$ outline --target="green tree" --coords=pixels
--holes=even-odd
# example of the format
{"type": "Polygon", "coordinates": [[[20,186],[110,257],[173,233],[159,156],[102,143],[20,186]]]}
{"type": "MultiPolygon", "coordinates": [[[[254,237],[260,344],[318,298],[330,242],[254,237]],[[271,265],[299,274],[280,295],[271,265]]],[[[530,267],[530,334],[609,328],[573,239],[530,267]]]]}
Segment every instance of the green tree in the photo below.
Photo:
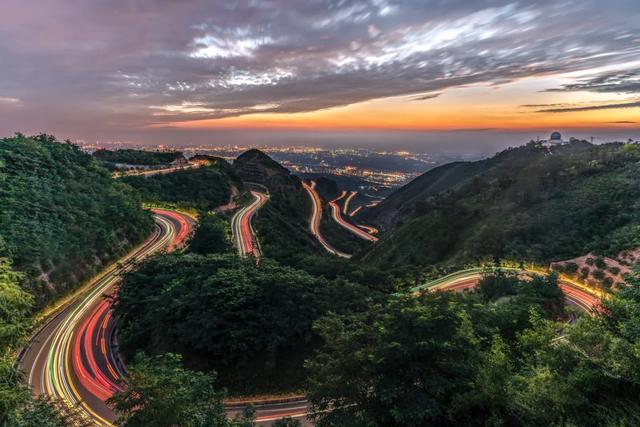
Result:
{"type": "Polygon", "coordinates": [[[342,317],[331,315],[317,323],[316,329],[325,341],[325,347],[306,363],[310,376],[308,397],[313,406],[313,411],[317,426],[420,426],[428,424],[442,424],[451,418],[451,411],[468,387],[478,362],[478,342],[469,316],[461,309],[456,296],[446,293],[428,293],[416,298],[410,297],[394,299],[387,307],[377,307],[364,314],[342,317]]]}
{"type": "Polygon", "coordinates": [[[258,268],[253,260],[243,260],[233,255],[216,255],[173,254],[152,259],[127,276],[120,288],[115,311],[121,315],[121,345],[128,355],[141,348],[151,353],[158,347],[175,352],[185,351],[186,362],[218,372],[220,381],[233,392],[250,392],[299,389],[303,379],[302,360],[317,344],[317,337],[312,330],[312,323],[330,311],[341,313],[365,310],[374,294],[363,287],[341,279],[329,280],[264,259],[258,268]]]}
{"type": "Polygon", "coordinates": [[[9,260],[5,258],[0,258],[0,353],[6,351],[13,346],[17,345],[28,330],[31,325],[30,315],[33,304],[33,297],[28,293],[22,290],[19,285],[19,281],[22,275],[12,269],[9,260]]]}
{"type": "Polygon", "coordinates": [[[190,251],[198,254],[223,253],[231,250],[231,245],[229,233],[229,226],[228,222],[218,215],[214,214],[204,214],[199,219],[199,223],[192,238],[189,243],[189,247],[190,251]]]}
{"type": "Polygon", "coordinates": [[[182,367],[180,355],[166,354],[154,357],[149,357],[141,353],[136,356],[134,363],[129,368],[128,387],[126,391],[114,395],[108,402],[119,415],[117,425],[133,427],[138,426],[156,426],[160,427],[189,426],[225,427],[229,425],[225,416],[222,401],[224,394],[213,387],[214,373],[209,375],[188,370],[182,367]]]}
{"type": "Polygon", "coordinates": [[[42,397],[31,399],[26,403],[22,405],[10,415],[5,427],[66,427],[71,425],[81,427],[88,427],[90,424],[82,415],[79,408],[68,408],[60,402],[42,397]]]}

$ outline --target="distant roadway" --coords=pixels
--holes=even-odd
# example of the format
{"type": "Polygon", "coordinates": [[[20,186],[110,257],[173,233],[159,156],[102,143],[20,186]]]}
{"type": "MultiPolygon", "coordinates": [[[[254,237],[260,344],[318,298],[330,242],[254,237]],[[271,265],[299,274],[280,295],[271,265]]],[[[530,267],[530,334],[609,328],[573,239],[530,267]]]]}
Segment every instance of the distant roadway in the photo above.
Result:
{"type": "MultiPolygon", "coordinates": [[[[373,242],[380,240],[378,238],[370,234],[346,221],[342,217],[340,208],[337,202],[341,199],[347,194],[344,190],[341,195],[329,202],[333,219],[341,226],[357,236],[357,237],[373,242]]],[[[350,199],[356,192],[352,192],[347,198],[345,202],[345,206],[347,205],[350,199]]]]}
{"type": "MultiPolygon", "coordinates": [[[[413,288],[412,291],[418,291],[425,290],[436,291],[440,290],[447,291],[456,291],[460,292],[472,289],[479,283],[483,276],[483,268],[472,268],[453,273],[431,282],[413,288]]],[[[591,312],[600,309],[602,296],[578,282],[565,278],[558,278],[558,285],[564,294],[566,301],[570,304],[575,306],[583,311],[591,312]]],[[[547,272],[531,269],[502,268],[502,270],[510,271],[515,273],[536,274],[543,274],[547,272]]]]}
{"type": "Polygon", "coordinates": [[[336,249],[327,242],[320,232],[320,225],[322,217],[322,202],[315,189],[316,183],[312,180],[310,185],[306,184],[303,180],[302,184],[312,200],[312,212],[309,221],[310,227],[310,231],[327,252],[345,258],[351,258],[351,255],[347,254],[336,249]]]}
{"type": "Polygon", "coordinates": [[[156,169],[138,170],[135,169],[126,171],[120,171],[114,172],[112,176],[115,178],[118,178],[126,176],[150,176],[154,175],[167,174],[183,170],[187,170],[202,167],[201,165],[197,164],[186,164],[188,165],[174,166],[168,167],[160,169],[156,169]]]}
{"type": "Polygon", "coordinates": [[[248,255],[253,255],[258,261],[261,255],[255,232],[252,225],[252,219],[258,209],[260,209],[269,198],[266,194],[256,191],[250,191],[253,199],[250,204],[238,210],[231,219],[231,226],[234,244],[236,247],[240,256],[244,257],[248,255]]]}

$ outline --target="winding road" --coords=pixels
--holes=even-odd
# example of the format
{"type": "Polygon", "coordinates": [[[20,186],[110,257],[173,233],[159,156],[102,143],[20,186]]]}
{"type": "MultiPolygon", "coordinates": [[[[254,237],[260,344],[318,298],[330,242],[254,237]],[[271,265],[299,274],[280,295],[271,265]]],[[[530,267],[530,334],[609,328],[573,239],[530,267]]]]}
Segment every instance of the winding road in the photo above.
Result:
{"type": "MultiPolygon", "coordinates": [[[[120,360],[114,340],[115,321],[111,309],[111,299],[105,297],[113,295],[123,273],[132,269],[136,262],[162,250],[173,250],[183,245],[193,224],[192,218],[176,212],[158,209],[153,211],[156,227],[151,237],[115,265],[111,266],[85,287],[83,291],[67,305],[60,308],[34,336],[20,358],[20,368],[25,374],[34,395],[46,395],[56,398],[70,408],[77,408],[88,423],[99,426],[112,426],[117,414],[104,402],[115,393],[122,390],[121,380],[125,377],[125,369],[120,360]]],[[[303,418],[308,411],[308,403],[302,399],[284,399],[280,401],[245,402],[226,405],[225,410],[230,417],[242,411],[249,403],[256,409],[256,420],[258,425],[270,425],[273,421],[287,416],[303,418]]],[[[302,425],[308,425],[305,419],[302,425]]]]}
{"type": "Polygon", "coordinates": [[[312,203],[312,212],[309,221],[310,231],[327,252],[345,258],[351,258],[351,255],[347,254],[336,249],[327,242],[320,232],[320,225],[322,217],[322,202],[315,188],[316,182],[311,180],[311,184],[306,184],[303,180],[302,184],[304,188],[310,196],[312,203]]]}
{"type": "Polygon", "coordinates": [[[111,425],[116,416],[104,401],[114,393],[121,390],[120,380],[124,375],[124,369],[112,344],[115,324],[110,308],[112,300],[104,298],[113,294],[124,272],[131,270],[138,261],[162,250],[171,250],[183,244],[193,221],[190,217],[173,211],[154,210],[155,230],[146,241],[116,264],[111,266],[86,286],[78,296],[52,316],[34,336],[20,358],[20,368],[28,376],[28,383],[35,395],[47,395],[57,399],[70,408],[77,407],[86,420],[101,426],[111,425]]]}
{"type": "MultiPolygon", "coordinates": [[[[453,273],[431,282],[416,287],[411,290],[415,292],[427,289],[431,291],[465,291],[473,288],[481,281],[483,274],[483,268],[472,268],[453,273]]],[[[598,295],[594,291],[579,283],[570,279],[560,277],[557,284],[564,294],[566,301],[570,304],[575,306],[583,311],[588,312],[600,309],[600,303],[602,296],[598,295]]],[[[530,269],[503,268],[503,270],[510,271],[515,273],[534,274],[543,274],[547,272],[530,269]]]]}
{"type": "MultiPolygon", "coordinates": [[[[344,190],[341,195],[337,198],[329,202],[333,219],[341,226],[357,236],[358,237],[368,241],[375,242],[379,240],[378,238],[369,234],[360,228],[357,227],[346,221],[342,217],[341,212],[337,202],[341,199],[347,194],[344,190]]],[[[345,206],[348,201],[350,196],[348,196],[345,206]]],[[[354,191],[350,194],[353,195],[354,191]]]]}
{"type": "Polygon", "coordinates": [[[348,214],[348,208],[350,203],[353,198],[353,197],[357,195],[357,191],[351,191],[345,200],[344,204],[343,205],[342,213],[346,215],[348,214]]]}
{"type": "Polygon", "coordinates": [[[237,211],[232,218],[231,222],[231,226],[234,244],[236,247],[240,256],[244,257],[248,255],[253,255],[259,261],[261,253],[252,224],[252,219],[258,209],[264,205],[269,198],[266,194],[256,191],[251,191],[254,200],[248,205],[237,211]]]}

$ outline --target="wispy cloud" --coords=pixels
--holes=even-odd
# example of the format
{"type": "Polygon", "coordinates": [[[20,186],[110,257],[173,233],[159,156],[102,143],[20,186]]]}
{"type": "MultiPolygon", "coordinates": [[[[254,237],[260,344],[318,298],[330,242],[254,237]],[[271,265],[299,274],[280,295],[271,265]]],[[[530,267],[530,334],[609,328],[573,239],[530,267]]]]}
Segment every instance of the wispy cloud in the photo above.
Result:
{"type": "Polygon", "coordinates": [[[548,113],[556,113],[577,112],[598,110],[617,109],[640,108],[640,101],[636,101],[632,102],[614,103],[596,105],[580,106],[573,107],[555,108],[549,108],[537,110],[537,112],[548,113]]]}
{"type": "MultiPolygon", "coordinates": [[[[599,0],[515,2],[511,0],[452,0],[448,2],[423,0],[259,0],[230,2],[150,0],[146,1],[38,2],[38,7],[22,0],[3,0],[3,16],[9,17],[0,28],[0,56],[3,60],[0,91],[20,97],[23,112],[0,115],[0,129],[12,129],[18,119],[28,117],[43,128],[52,122],[76,129],[137,129],[187,120],[208,119],[259,113],[292,113],[312,111],[393,96],[406,96],[417,101],[431,99],[449,89],[478,84],[502,84],[529,77],[588,70],[594,67],[640,61],[640,20],[634,18],[640,11],[638,0],[612,0],[604,11],[599,0]]],[[[639,93],[638,70],[585,78],[553,90],[639,93]]],[[[633,108],[635,103],[595,106],[527,106],[547,113],[611,108],[633,108]]]]}
{"type": "Polygon", "coordinates": [[[606,93],[620,93],[635,94],[640,93],[640,69],[605,73],[580,80],[574,83],[570,83],[558,88],[552,88],[547,91],[552,92],[583,91],[606,93]]]}

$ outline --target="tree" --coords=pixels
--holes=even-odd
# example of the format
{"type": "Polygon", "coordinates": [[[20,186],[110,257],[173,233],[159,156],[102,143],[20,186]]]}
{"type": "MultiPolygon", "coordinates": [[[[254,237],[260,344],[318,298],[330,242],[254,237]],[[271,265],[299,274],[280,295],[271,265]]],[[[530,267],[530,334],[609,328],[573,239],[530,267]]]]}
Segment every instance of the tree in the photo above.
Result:
{"type": "Polygon", "coordinates": [[[22,275],[12,269],[9,260],[5,258],[0,258],[0,353],[4,352],[11,347],[17,345],[19,341],[25,334],[31,325],[30,315],[33,304],[33,296],[22,290],[19,285],[19,281],[22,275]]]}
{"type": "Polygon", "coordinates": [[[231,248],[230,238],[228,234],[228,223],[218,215],[214,214],[207,214],[201,216],[193,237],[189,243],[189,247],[190,251],[198,254],[221,253],[228,252],[231,248]]]}
{"type": "Polygon", "coordinates": [[[26,404],[22,405],[10,415],[6,427],[66,427],[71,425],[79,427],[89,427],[90,423],[83,416],[79,408],[68,408],[60,402],[43,397],[30,399],[26,404]]]}
{"type": "Polygon", "coordinates": [[[120,414],[116,424],[130,427],[154,425],[159,427],[192,426],[225,427],[229,425],[225,416],[222,401],[224,394],[213,387],[214,373],[209,375],[188,370],[182,367],[180,355],[168,354],[152,357],[139,353],[130,367],[127,390],[113,396],[108,402],[120,414]]]}
{"type": "Polygon", "coordinates": [[[417,298],[409,297],[393,299],[387,307],[376,307],[367,313],[341,317],[331,315],[316,323],[316,329],[325,341],[325,346],[307,363],[310,379],[308,395],[317,426],[415,426],[441,424],[452,418],[450,413],[465,392],[477,366],[478,342],[468,315],[462,311],[456,296],[446,293],[427,293],[417,298]]]}
{"type": "Polygon", "coordinates": [[[138,270],[126,276],[119,290],[115,311],[121,316],[120,342],[125,354],[133,354],[136,350],[156,351],[159,346],[166,351],[185,352],[185,360],[203,369],[215,369],[221,383],[235,393],[250,393],[299,390],[304,380],[302,365],[304,357],[317,345],[317,336],[312,330],[312,323],[330,311],[341,313],[365,310],[373,294],[364,287],[340,279],[328,280],[322,277],[314,277],[303,271],[283,266],[264,258],[258,268],[253,260],[243,260],[234,255],[210,254],[206,256],[191,254],[174,254],[151,259],[138,270]]]}

